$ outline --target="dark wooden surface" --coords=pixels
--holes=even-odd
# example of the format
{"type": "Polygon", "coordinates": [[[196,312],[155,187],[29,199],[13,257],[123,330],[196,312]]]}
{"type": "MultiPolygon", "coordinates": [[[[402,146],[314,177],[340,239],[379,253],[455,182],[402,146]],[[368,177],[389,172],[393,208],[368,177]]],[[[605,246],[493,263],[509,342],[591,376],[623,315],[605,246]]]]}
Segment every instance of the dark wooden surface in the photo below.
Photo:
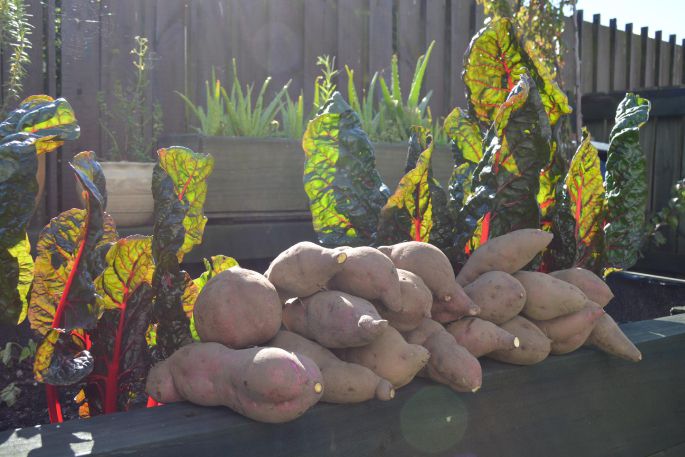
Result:
{"type": "Polygon", "coordinates": [[[491,362],[484,363],[484,388],[476,394],[460,394],[428,381],[418,380],[399,390],[397,398],[388,402],[372,401],[356,405],[319,404],[298,420],[280,425],[260,424],[244,418],[224,408],[205,408],[183,403],[55,425],[42,426],[0,433],[0,456],[113,456],[138,455],[171,457],[176,456],[374,456],[573,456],[681,456],[685,445],[683,426],[685,419],[685,315],[624,325],[623,329],[642,351],[644,360],[637,364],[626,362],[589,349],[582,349],[568,356],[551,357],[535,367],[519,367],[491,362]]]}

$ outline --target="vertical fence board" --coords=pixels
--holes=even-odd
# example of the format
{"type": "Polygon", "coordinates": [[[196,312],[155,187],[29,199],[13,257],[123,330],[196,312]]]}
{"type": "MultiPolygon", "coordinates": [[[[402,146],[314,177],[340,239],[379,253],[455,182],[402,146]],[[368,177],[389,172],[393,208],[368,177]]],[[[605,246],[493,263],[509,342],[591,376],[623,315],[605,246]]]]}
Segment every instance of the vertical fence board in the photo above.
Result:
{"type": "MultiPolygon", "coordinates": [[[[258,86],[269,76],[268,67],[268,51],[269,29],[268,12],[269,0],[252,0],[248,2],[240,0],[230,0],[231,28],[235,31],[235,35],[230,35],[237,40],[233,53],[237,61],[239,79],[244,84],[254,81],[258,86]]],[[[202,24],[192,24],[192,28],[202,27],[202,24]]]]}
{"type": "Polygon", "coordinates": [[[393,53],[392,33],[393,27],[393,0],[370,0],[369,31],[369,60],[368,69],[370,77],[376,72],[384,71],[385,74],[389,74],[391,57],[393,53]]]}
{"type": "MultiPolygon", "coordinates": [[[[640,80],[642,61],[642,40],[641,36],[633,33],[630,34],[631,44],[630,48],[631,50],[630,57],[631,61],[629,79],[630,82],[627,87],[634,88],[640,87],[640,80]]],[[[632,31],[632,24],[631,29],[632,31]]]]}
{"type": "MultiPolygon", "coordinates": [[[[651,119],[648,123],[643,126],[640,132],[640,144],[646,159],[647,188],[650,189],[650,192],[653,196],[653,190],[655,175],[655,150],[654,145],[658,134],[656,133],[658,121],[657,119],[651,119]]],[[[653,211],[653,198],[649,198],[647,205],[648,212],[653,211]]]]}
{"type": "Polygon", "coordinates": [[[597,56],[595,62],[597,63],[596,76],[596,87],[595,91],[600,92],[608,92],[610,89],[610,73],[607,67],[612,65],[612,59],[610,53],[610,31],[608,27],[601,26],[598,31],[597,56]]]}
{"type": "MultiPolygon", "coordinates": [[[[368,59],[368,19],[369,15],[368,2],[361,0],[346,0],[338,2],[337,45],[338,67],[343,69],[346,64],[354,70],[358,90],[366,85],[365,83],[368,79],[367,67],[368,59]]],[[[347,96],[347,88],[344,84],[340,89],[343,94],[347,96]]],[[[339,81],[346,81],[346,78],[340,78],[339,81]]]]}
{"type": "Polygon", "coordinates": [[[463,67],[463,56],[471,40],[469,11],[473,0],[451,0],[450,23],[450,59],[448,64],[450,67],[450,98],[452,107],[460,106],[465,108],[466,104],[465,89],[461,75],[463,67]]]}
{"type": "Polygon", "coordinates": [[[293,97],[297,97],[303,88],[304,49],[303,40],[304,0],[271,0],[269,4],[269,37],[268,68],[269,74],[272,78],[272,92],[278,91],[290,80],[290,93],[293,97]]]}
{"type": "Polygon", "coordinates": [[[593,28],[590,23],[584,22],[581,31],[581,85],[582,93],[593,93],[593,64],[594,60],[593,39],[593,28]]]}
{"type": "MultiPolygon", "coordinates": [[[[49,95],[57,98],[57,76],[55,36],[56,19],[55,4],[54,0],[46,0],[43,11],[45,20],[45,73],[44,90],[49,95]]],[[[47,155],[46,160],[46,180],[45,184],[46,204],[46,215],[44,222],[59,214],[61,206],[61,167],[62,147],[57,150],[47,155]]]]}
{"type": "Polygon", "coordinates": [[[43,6],[41,0],[25,0],[28,13],[32,16],[30,22],[34,25],[29,38],[32,44],[31,48],[28,52],[30,63],[27,67],[27,71],[26,76],[23,81],[23,94],[22,98],[36,94],[40,94],[45,92],[45,74],[43,70],[43,50],[44,34],[43,23],[45,19],[43,13],[43,6]]]}
{"type": "Polygon", "coordinates": [[[445,17],[446,11],[446,0],[433,0],[426,3],[426,48],[435,39],[435,44],[428,65],[423,86],[422,96],[430,90],[434,91],[433,92],[429,103],[435,120],[438,120],[449,112],[449,106],[446,102],[446,84],[448,84],[447,75],[449,75],[448,69],[445,65],[445,51],[446,21],[445,17]]]}
{"type": "Polygon", "coordinates": [[[659,76],[656,82],[659,87],[665,87],[669,85],[669,80],[670,60],[671,56],[669,48],[668,43],[660,39],[655,44],[658,48],[660,57],[657,68],[659,69],[659,76]]]}
{"type": "Polygon", "coordinates": [[[616,38],[615,45],[615,54],[613,62],[614,69],[613,76],[613,90],[621,91],[622,90],[626,90],[626,78],[628,71],[626,64],[628,59],[627,52],[629,51],[628,44],[632,38],[622,31],[618,30],[617,29],[615,37],[616,38]]]}
{"type": "Polygon", "coordinates": [[[337,6],[335,0],[305,0],[304,9],[304,84],[305,107],[310,107],[313,99],[314,82],[319,73],[319,68],[316,64],[317,57],[324,55],[337,56],[337,6]]]}
{"type": "Polygon", "coordinates": [[[98,120],[98,108],[95,102],[99,88],[100,54],[99,48],[100,40],[100,2],[96,0],[62,0],[62,49],[61,72],[62,78],[61,95],[68,99],[74,110],[81,126],[81,135],[79,139],[65,144],[62,150],[62,177],[60,185],[62,192],[62,208],[66,209],[80,206],[75,187],[73,175],[69,168],[68,161],[79,151],[96,149],[99,145],[100,134],[98,120]]]}
{"type": "Polygon", "coordinates": [[[669,51],[669,59],[668,82],[668,86],[673,86],[676,79],[677,60],[678,52],[677,54],[676,35],[672,33],[669,37],[669,43],[668,47],[669,51]]]}
{"type": "Polygon", "coordinates": [[[569,101],[571,101],[571,98],[574,91],[576,72],[575,49],[574,26],[572,17],[565,18],[564,29],[561,39],[565,46],[562,57],[564,64],[560,75],[563,86],[566,92],[570,94],[569,101]]]}
{"type": "Polygon", "coordinates": [[[425,52],[426,47],[424,31],[422,27],[422,9],[420,0],[399,0],[398,7],[398,56],[400,79],[400,83],[402,90],[402,96],[406,99],[410,86],[416,63],[419,56],[425,52]]]}
{"type": "MultiPolygon", "coordinates": [[[[672,185],[680,176],[680,156],[683,149],[681,128],[683,120],[675,118],[660,118],[656,127],[656,136],[654,156],[654,179],[652,187],[651,204],[652,211],[657,212],[668,202],[672,185]]],[[[660,249],[665,251],[676,251],[676,237],[674,231],[669,231],[668,243],[660,249]]]]}

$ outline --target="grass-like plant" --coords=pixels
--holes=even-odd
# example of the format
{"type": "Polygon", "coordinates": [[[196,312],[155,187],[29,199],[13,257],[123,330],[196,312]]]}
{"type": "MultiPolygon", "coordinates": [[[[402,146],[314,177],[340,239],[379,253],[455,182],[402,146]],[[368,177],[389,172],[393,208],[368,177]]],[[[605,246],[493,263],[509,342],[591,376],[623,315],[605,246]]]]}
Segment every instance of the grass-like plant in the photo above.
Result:
{"type": "Polygon", "coordinates": [[[27,11],[23,0],[1,0],[0,5],[0,48],[7,46],[11,49],[9,56],[9,65],[6,84],[1,88],[3,101],[0,107],[0,116],[4,115],[8,106],[12,105],[19,101],[23,88],[22,82],[26,74],[26,66],[31,63],[28,51],[32,47],[30,39],[32,25],[29,21],[30,16],[27,11]]]}

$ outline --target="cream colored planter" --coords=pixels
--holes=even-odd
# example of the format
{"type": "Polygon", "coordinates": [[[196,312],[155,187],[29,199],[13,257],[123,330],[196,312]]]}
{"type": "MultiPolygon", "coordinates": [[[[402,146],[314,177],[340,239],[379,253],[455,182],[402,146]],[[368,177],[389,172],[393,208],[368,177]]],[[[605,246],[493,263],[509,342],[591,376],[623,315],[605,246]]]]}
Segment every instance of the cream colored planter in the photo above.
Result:
{"type": "Polygon", "coordinates": [[[153,216],[154,202],[151,190],[154,163],[126,162],[100,162],[106,179],[108,201],[106,210],[112,215],[117,227],[127,227],[148,225],[152,222],[153,216]]]}

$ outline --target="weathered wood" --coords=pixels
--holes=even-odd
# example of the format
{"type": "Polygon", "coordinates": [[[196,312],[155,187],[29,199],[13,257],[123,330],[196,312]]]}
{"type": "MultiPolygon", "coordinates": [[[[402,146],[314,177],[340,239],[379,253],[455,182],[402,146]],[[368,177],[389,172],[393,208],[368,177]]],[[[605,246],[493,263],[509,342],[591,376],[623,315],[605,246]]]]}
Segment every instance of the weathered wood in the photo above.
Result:
{"type": "MultiPolygon", "coordinates": [[[[417,60],[420,55],[424,54],[427,47],[425,40],[425,23],[422,17],[422,2],[419,0],[398,0],[397,48],[400,79],[403,101],[408,96],[417,60]]],[[[390,85],[390,74],[384,76],[390,85]]]]}
{"type": "Polygon", "coordinates": [[[626,90],[627,87],[626,82],[628,69],[627,68],[627,64],[629,61],[629,54],[630,50],[629,45],[631,38],[627,33],[617,30],[615,33],[614,53],[613,64],[613,77],[611,81],[612,91],[617,90],[626,90]]]}
{"type": "Polygon", "coordinates": [[[9,431],[0,434],[0,453],[15,456],[68,455],[115,456],[132,454],[169,457],[185,455],[244,455],[248,448],[250,456],[364,456],[545,455],[583,457],[614,455],[676,455],[683,442],[682,425],[685,418],[685,364],[681,363],[685,342],[685,315],[623,325],[623,329],[645,356],[640,363],[630,363],[590,349],[582,349],[566,356],[553,356],[535,366],[520,367],[485,361],[483,389],[476,394],[459,394],[429,381],[417,380],[400,390],[394,400],[386,402],[372,401],[356,405],[319,404],[296,421],[278,425],[260,424],[241,417],[224,408],[205,408],[183,403],[78,421],[9,431]]]}
{"type": "MultiPolygon", "coordinates": [[[[665,118],[659,119],[656,129],[656,137],[654,155],[654,176],[651,194],[651,205],[652,211],[658,211],[668,203],[673,185],[681,176],[681,160],[683,148],[683,120],[678,118],[665,118]]],[[[677,235],[669,229],[667,237],[668,243],[659,250],[671,251],[675,252],[677,235]]]]}
{"type": "Polygon", "coordinates": [[[451,20],[450,25],[450,59],[448,64],[451,69],[450,86],[450,96],[451,104],[450,108],[458,106],[466,108],[465,87],[461,75],[463,67],[463,57],[468,47],[471,38],[470,29],[470,20],[467,12],[474,0],[452,0],[450,11],[451,20]]]}
{"type": "Polygon", "coordinates": [[[446,0],[434,0],[426,3],[425,34],[425,41],[426,49],[434,39],[435,43],[426,71],[421,96],[424,96],[429,90],[433,90],[429,105],[437,122],[440,113],[449,113],[450,107],[447,102],[446,97],[448,87],[450,72],[450,68],[445,64],[446,60],[445,55],[446,49],[445,45],[446,29],[446,0]]]}
{"type": "Polygon", "coordinates": [[[304,21],[304,90],[305,106],[310,107],[313,99],[314,83],[320,73],[320,69],[316,64],[317,57],[325,55],[336,56],[337,52],[337,8],[335,0],[305,0],[304,9],[305,16],[304,21]]]}
{"type": "Polygon", "coordinates": [[[390,60],[393,53],[393,0],[370,0],[369,33],[369,79],[376,72],[384,71],[384,75],[388,75],[390,70],[390,60]]]}
{"type": "MultiPolygon", "coordinates": [[[[336,62],[339,68],[344,70],[346,64],[355,71],[355,79],[357,83],[357,91],[366,86],[365,82],[368,81],[368,26],[369,10],[367,1],[359,0],[349,0],[338,3],[337,42],[337,54],[338,58],[336,62]]],[[[347,85],[337,86],[341,93],[347,96],[347,85]]],[[[345,82],[347,77],[338,79],[345,82]]]]}
{"type": "Polygon", "coordinates": [[[303,88],[304,48],[303,40],[304,0],[270,0],[269,5],[269,20],[268,31],[269,35],[268,58],[268,71],[272,79],[271,92],[277,92],[290,80],[290,94],[295,98],[299,95],[303,88]]]}

